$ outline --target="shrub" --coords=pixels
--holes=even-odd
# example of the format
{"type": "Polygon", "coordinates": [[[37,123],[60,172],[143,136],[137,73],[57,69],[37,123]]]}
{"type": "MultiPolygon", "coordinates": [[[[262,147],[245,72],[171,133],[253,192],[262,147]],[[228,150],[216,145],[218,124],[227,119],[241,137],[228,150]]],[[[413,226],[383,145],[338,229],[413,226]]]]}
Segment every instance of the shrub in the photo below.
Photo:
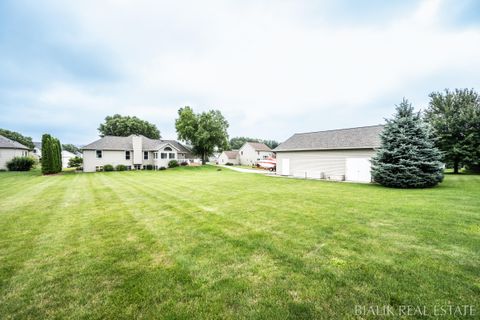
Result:
{"type": "Polygon", "coordinates": [[[165,170],[167,169],[163,166],[162,166],[158,169],[161,170],[165,170]]]}
{"type": "Polygon", "coordinates": [[[469,173],[480,173],[480,164],[470,164],[466,166],[466,171],[469,173]]]}
{"type": "Polygon", "coordinates": [[[0,169],[0,172],[6,172],[8,170],[4,169],[0,169]]]}
{"type": "Polygon", "coordinates": [[[183,161],[179,164],[182,166],[188,166],[189,163],[187,161],[183,161]]]}
{"type": "Polygon", "coordinates": [[[7,167],[9,171],[28,171],[32,168],[35,163],[35,160],[29,157],[15,157],[7,163],[7,167]]]}
{"type": "Polygon", "coordinates": [[[74,157],[69,159],[68,163],[68,167],[71,168],[76,168],[82,166],[83,162],[83,159],[80,157],[76,156],[74,157]]]}
{"type": "Polygon", "coordinates": [[[81,171],[83,171],[83,167],[81,166],[79,167],[77,167],[76,170],[81,171]]]}
{"type": "Polygon", "coordinates": [[[168,167],[170,168],[174,168],[179,166],[178,161],[176,160],[170,160],[168,163],[168,167]]]}
{"type": "Polygon", "coordinates": [[[147,165],[145,165],[144,168],[146,170],[153,170],[153,165],[149,164],[147,165]]]}
{"type": "Polygon", "coordinates": [[[107,164],[103,166],[103,170],[107,172],[114,171],[114,169],[113,165],[107,164]]]}
{"type": "Polygon", "coordinates": [[[115,170],[118,171],[126,171],[127,169],[128,168],[124,165],[120,164],[116,166],[115,170]]]}
{"type": "Polygon", "coordinates": [[[233,163],[228,162],[224,165],[229,166],[233,166],[233,163]]]}

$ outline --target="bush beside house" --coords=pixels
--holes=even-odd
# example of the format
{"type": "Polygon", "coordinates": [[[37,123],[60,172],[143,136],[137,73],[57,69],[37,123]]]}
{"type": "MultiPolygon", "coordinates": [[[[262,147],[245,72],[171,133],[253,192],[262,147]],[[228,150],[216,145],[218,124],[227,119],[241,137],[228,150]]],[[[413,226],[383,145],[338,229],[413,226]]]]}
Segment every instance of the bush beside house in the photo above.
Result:
{"type": "Polygon", "coordinates": [[[6,165],[9,171],[28,171],[34,166],[35,162],[34,158],[28,157],[14,157],[13,159],[9,161],[6,165]]]}

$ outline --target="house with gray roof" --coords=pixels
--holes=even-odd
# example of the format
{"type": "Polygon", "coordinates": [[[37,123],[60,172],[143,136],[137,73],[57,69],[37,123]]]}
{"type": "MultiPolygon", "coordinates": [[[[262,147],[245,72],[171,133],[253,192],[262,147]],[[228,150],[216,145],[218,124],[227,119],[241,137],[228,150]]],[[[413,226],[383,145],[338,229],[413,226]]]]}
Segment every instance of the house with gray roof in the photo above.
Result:
{"type": "Polygon", "coordinates": [[[18,142],[10,139],[1,135],[0,136],[0,169],[4,170],[7,168],[6,165],[9,161],[16,157],[23,157],[29,155],[29,148],[18,142]]]}
{"type": "Polygon", "coordinates": [[[104,166],[108,164],[115,166],[120,165],[124,165],[129,169],[134,169],[139,170],[145,168],[145,166],[151,166],[155,169],[162,167],[167,167],[170,160],[185,161],[192,161],[193,156],[190,149],[177,141],[173,140],[151,139],[141,135],[131,135],[127,137],[109,136],[103,137],[83,147],[83,166],[84,172],[89,172],[102,171],[104,166]]]}
{"type": "Polygon", "coordinates": [[[276,154],[277,162],[277,174],[297,177],[362,182],[371,182],[370,161],[376,150],[380,145],[380,135],[383,130],[383,125],[370,126],[313,132],[295,134],[273,150],[276,154]]]}
{"type": "Polygon", "coordinates": [[[239,150],[239,163],[242,165],[257,165],[258,161],[266,159],[273,156],[273,152],[268,146],[263,143],[255,142],[246,142],[239,150]]]}

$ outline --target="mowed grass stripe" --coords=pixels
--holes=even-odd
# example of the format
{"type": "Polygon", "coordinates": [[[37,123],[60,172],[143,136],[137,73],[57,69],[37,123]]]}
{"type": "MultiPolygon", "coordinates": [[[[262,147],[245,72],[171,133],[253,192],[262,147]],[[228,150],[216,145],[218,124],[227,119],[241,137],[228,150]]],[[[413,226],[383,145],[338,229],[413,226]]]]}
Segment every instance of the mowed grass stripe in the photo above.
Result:
{"type": "Polygon", "coordinates": [[[447,176],[441,187],[427,190],[397,190],[365,185],[271,178],[205,168],[180,168],[159,172],[120,172],[36,177],[34,173],[20,177],[17,187],[10,173],[0,174],[0,181],[9,180],[11,190],[17,190],[19,202],[28,203],[28,195],[20,193],[26,179],[41,188],[41,178],[54,179],[50,189],[61,205],[40,206],[41,211],[24,214],[34,204],[7,206],[10,217],[30,216],[30,220],[13,228],[4,221],[0,221],[1,259],[17,259],[12,248],[29,256],[5,287],[0,288],[0,295],[8,297],[0,307],[1,318],[83,318],[94,319],[117,318],[263,318],[267,319],[306,318],[345,319],[354,318],[354,304],[400,305],[407,304],[477,303],[480,291],[478,272],[480,235],[479,200],[479,176],[447,176]],[[43,222],[46,215],[50,217],[40,235],[35,240],[35,250],[15,245],[13,238],[21,240],[43,222]]]}

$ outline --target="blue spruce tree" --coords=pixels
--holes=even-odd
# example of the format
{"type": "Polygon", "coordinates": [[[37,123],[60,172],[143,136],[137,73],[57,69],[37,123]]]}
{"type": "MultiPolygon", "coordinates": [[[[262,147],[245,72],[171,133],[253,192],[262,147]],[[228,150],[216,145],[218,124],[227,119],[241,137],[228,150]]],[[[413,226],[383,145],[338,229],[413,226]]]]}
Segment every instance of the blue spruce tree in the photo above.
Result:
{"type": "Polygon", "coordinates": [[[381,135],[381,146],[372,160],[372,176],[375,181],[385,186],[399,188],[421,188],[432,187],[443,181],[442,154],[435,146],[428,127],[423,121],[419,113],[415,113],[410,103],[405,98],[396,108],[396,113],[391,121],[386,119],[387,123],[381,135]]]}

